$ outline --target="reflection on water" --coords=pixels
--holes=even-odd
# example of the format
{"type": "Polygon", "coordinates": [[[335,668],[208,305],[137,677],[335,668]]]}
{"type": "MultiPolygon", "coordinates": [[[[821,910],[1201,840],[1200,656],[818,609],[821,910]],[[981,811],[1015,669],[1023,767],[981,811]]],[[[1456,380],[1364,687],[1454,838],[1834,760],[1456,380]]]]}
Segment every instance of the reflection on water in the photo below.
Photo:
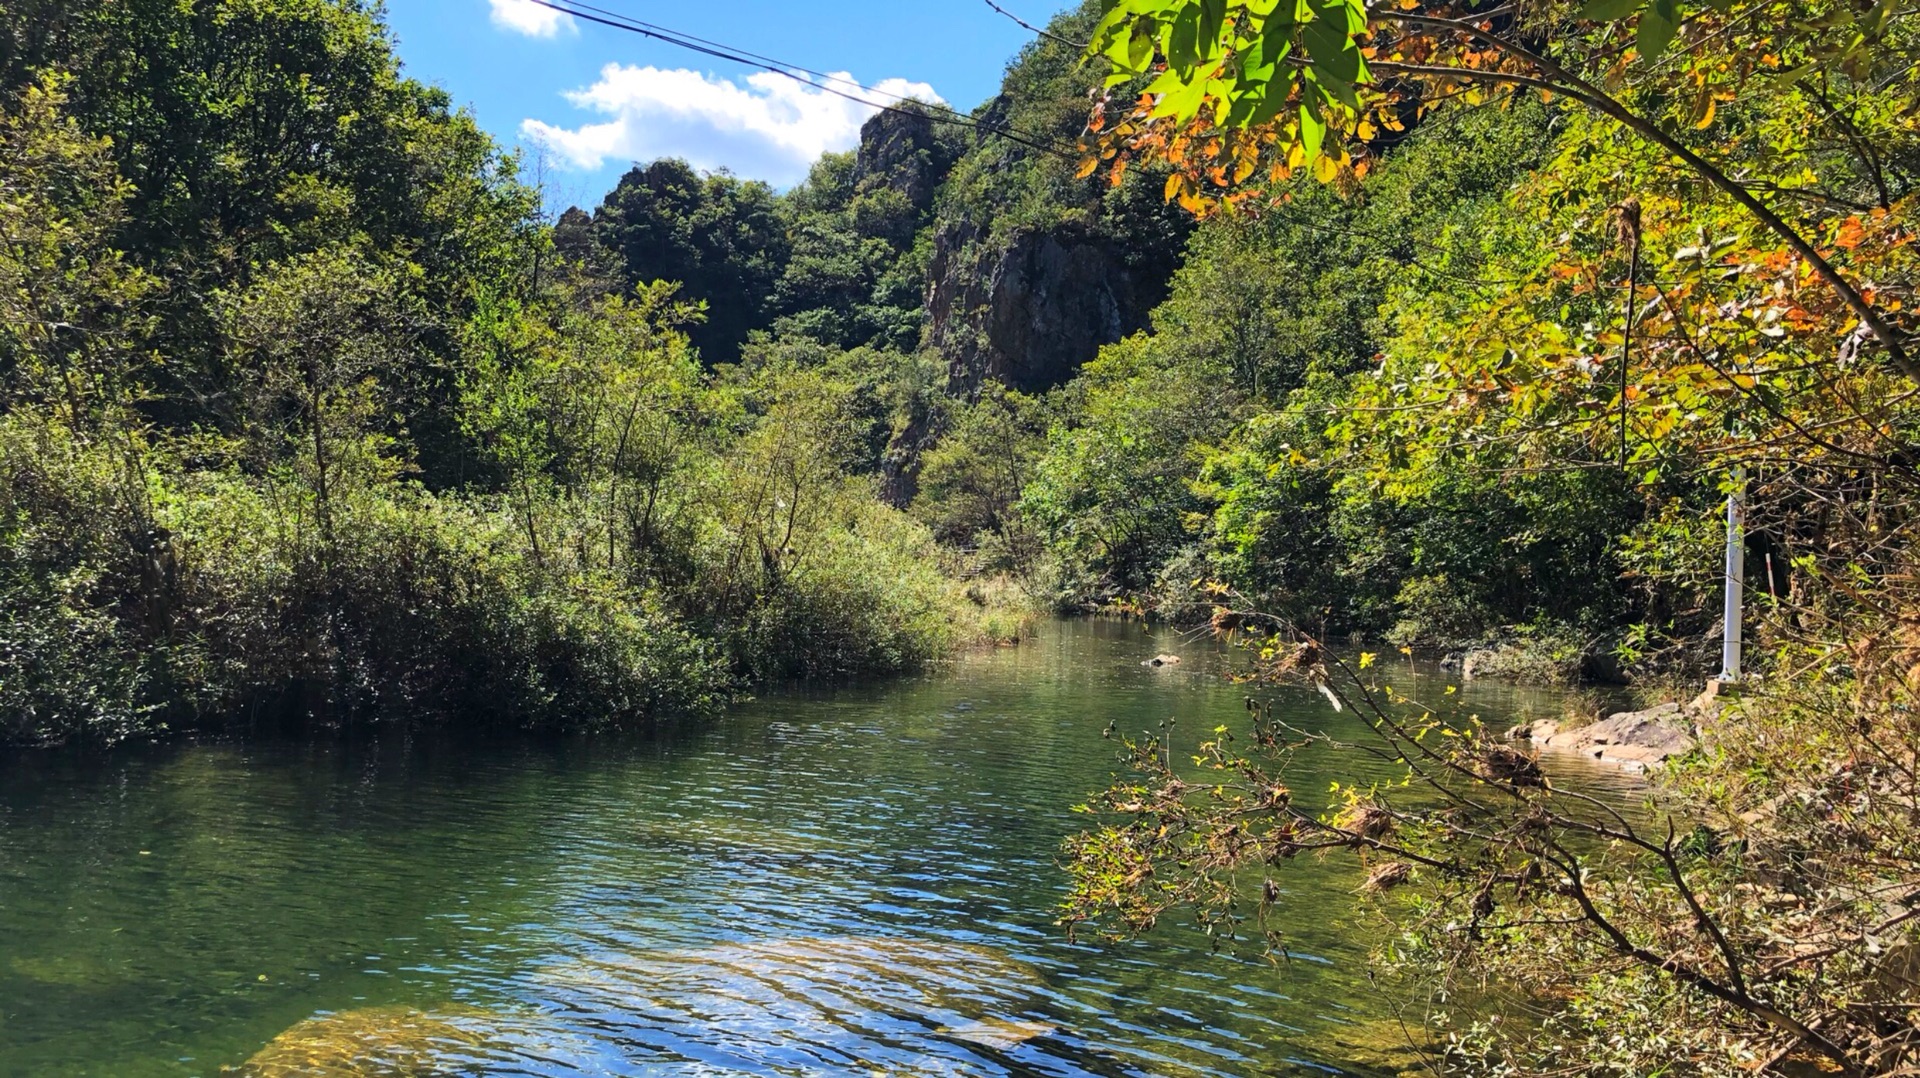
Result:
{"type": "MultiPolygon", "coordinates": [[[[380,1075],[1231,1075],[1393,1070],[1413,1063],[1365,1049],[1388,1016],[1361,963],[1373,924],[1354,904],[1355,869],[1337,859],[1289,866],[1282,914],[1292,958],[1209,953],[1203,939],[1178,927],[1108,950],[1067,944],[1050,920],[1064,884],[1057,849],[1079,820],[1067,810],[1112,773],[1115,748],[1098,736],[1110,719],[1139,730],[1173,717],[1178,731],[1244,723],[1243,690],[1224,682],[1219,650],[1132,625],[1059,624],[1030,646],[973,656],[934,676],[872,688],[771,696],[710,727],[644,736],[467,744],[393,733],[296,744],[171,746],[89,759],[43,754],[0,760],[0,1076],[380,1075]],[[1177,667],[1140,665],[1163,650],[1184,656],[1177,667]]],[[[1450,698],[1496,721],[1556,706],[1546,695],[1481,684],[1450,698]]],[[[1281,692],[1278,707],[1297,725],[1358,733],[1311,694],[1281,692]]],[[[1409,671],[1404,687],[1440,690],[1409,671]]]]}

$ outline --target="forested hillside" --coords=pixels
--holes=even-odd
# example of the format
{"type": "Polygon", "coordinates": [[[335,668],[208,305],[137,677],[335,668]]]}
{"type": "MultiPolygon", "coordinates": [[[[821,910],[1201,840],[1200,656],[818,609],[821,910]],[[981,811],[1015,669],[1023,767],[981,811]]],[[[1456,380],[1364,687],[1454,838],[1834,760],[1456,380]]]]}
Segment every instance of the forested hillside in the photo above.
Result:
{"type": "MultiPolygon", "coordinates": [[[[871,118],[855,151],[824,156],[791,191],[666,160],[636,164],[601,202],[547,220],[513,160],[437,92],[405,78],[377,13],[351,1],[259,5],[15,4],[4,59],[8,154],[7,473],[9,629],[20,737],[126,730],[251,707],[321,714],[470,710],[553,717],[681,706],[769,677],[890,670],[936,656],[980,611],[927,568],[934,540],[952,565],[1012,576],[1040,603],[1204,622],[1223,607],[1418,651],[1480,650],[1478,669],[1549,679],[1697,676],[1710,665],[1717,623],[1721,449],[1678,436],[1736,422],[1725,389],[1696,386],[1604,437],[1607,424],[1495,416],[1447,406],[1484,395],[1443,363],[1494,297],[1623,251],[1615,174],[1629,163],[1577,106],[1536,96],[1381,117],[1360,167],[1277,168],[1254,200],[1231,193],[1253,164],[1222,171],[1152,133],[1089,132],[1087,87],[1099,73],[1073,44],[1097,32],[1100,4],[1069,11],[1008,65],[1001,94],[966,117],[909,102],[871,118]],[[896,576],[855,569],[899,556],[920,568],[896,576]]],[[[1782,174],[1832,159],[1855,170],[1844,192],[1821,192],[1830,222],[1877,220],[1905,191],[1904,142],[1850,149],[1861,136],[1767,162],[1782,174]]],[[[1626,336],[1604,282],[1572,295],[1562,330],[1597,388],[1626,336]]],[[[1792,592],[1810,536],[1803,512],[1764,509],[1746,544],[1772,596],[1792,592]]],[[[1515,354],[1472,379],[1539,384],[1501,327],[1465,347],[1515,354]]],[[[1718,251],[1725,226],[1688,208],[1659,225],[1718,251]]],[[[1674,180],[1649,172],[1636,198],[1650,206],[1674,180]]],[[[1124,70],[1109,103],[1146,85],[1124,70]]],[[[1722,108],[1717,123],[1778,126],[1722,108]]]]}
{"type": "Polygon", "coordinates": [[[1097,93],[1085,151],[1090,173],[1150,172],[1202,223],[1149,332],[1104,349],[1068,390],[1019,503],[1019,522],[1052,552],[1068,592],[1114,592],[1248,636],[1247,680],[1309,687],[1369,726],[1344,744],[1250,699],[1248,724],[1127,738],[1130,769],[1091,801],[1066,920],[1125,933],[1190,916],[1216,938],[1247,930],[1278,950],[1291,866],[1346,850],[1362,908],[1381,919],[1374,962],[1424,989],[1424,1068],[1483,1074],[1905,1075],[1920,1057],[1914,972],[1920,758],[1916,512],[1915,191],[1920,179],[1920,32],[1898,3],[1599,0],[1581,3],[1109,0],[1087,46],[1097,93]],[[1486,670],[1627,677],[1655,708],[1604,716],[1580,706],[1504,732],[1456,701],[1457,686],[1407,699],[1414,676],[1379,638],[1406,649],[1487,641],[1486,670]],[[1668,735],[1643,813],[1606,804],[1555,763],[1563,723],[1588,761],[1668,735]]]}
{"type": "Polygon", "coordinates": [[[634,175],[657,195],[599,220],[593,244],[548,225],[518,166],[443,94],[404,77],[376,8],[351,0],[180,4],[7,2],[0,42],[0,732],[10,740],[110,739],[204,723],[417,718],[466,724],[585,725],[714,706],[755,681],[910,669],[981,631],[982,608],[941,575],[925,528],[873,497],[875,470],[907,372],[840,343],[897,347],[914,317],[877,303],[868,333],[848,325],[739,353],[767,312],[738,297],[776,295],[783,316],[838,302],[912,250],[912,209],[865,191],[846,161],[827,160],[805,192],[777,201],[763,188],[659,163],[634,175]],[[809,215],[820,238],[786,237],[794,214],[809,215]],[[725,216],[726,238],[687,219],[725,216]],[[845,227],[856,217],[876,231],[870,243],[845,227]]]}
{"type": "MultiPolygon", "coordinates": [[[[1169,169],[1151,162],[1127,172],[1080,167],[1091,67],[1068,42],[1090,37],[1100,14],[1093,2],[1064,14],[1008,67],[1002,94],[959,125],[943,109],[909,104],[869,120],[857,151],[825,157],[792,192],[663,160],[635,167],[597,208],[568,210],[555,242],[612,294],[660,277],[684,282],[681,296],[708,304],[708,320],[687,330],[709,364],[830,371],[855,390],[862,450],[888,502],[905,507],[977,564],[1018,575],[1035,596],[1066,609],[1106,608],[1187,622],[1208,620],[1226,591],[1272,618],[1438,653],[1477,651],[1478,669],[1550,681],[1701,673],[1712,657],[1719,541],[1711,526],[1720,483],[1674,461],[1651,482],[1614,466],[1542,470],[1528,464],[1573,448],[1494,441],[1470,459],[1407,441],[1388,411],[1367,404],[1391,364],[1421,364],[1422,342],[1526,259],[1542,257],[1515,202],[1580,137],[1565,106],[1528,100],[1437,115],[1384,136],[1371,171],[1329,184],[1301,172],[1253,203],[1198,217],[1169,194],[1169,169]]],[[[1769,531],[1750,537],[1756,563],[1776,552],[1769,531]]]]}

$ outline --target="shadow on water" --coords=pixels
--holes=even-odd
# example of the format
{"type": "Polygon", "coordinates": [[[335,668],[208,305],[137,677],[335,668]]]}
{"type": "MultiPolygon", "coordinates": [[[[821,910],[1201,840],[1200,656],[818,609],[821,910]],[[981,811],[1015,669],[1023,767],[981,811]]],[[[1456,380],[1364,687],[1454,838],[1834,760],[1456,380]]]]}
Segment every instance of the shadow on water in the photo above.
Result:
{"type": "MultiPolygon", "coordinates": [[[[1224,680],[1225,649],[1122,623],[1056,624],[1030,646],[973,655],[936,674],[877,687],[782,693],[745,706],[720,723],[636,735],[467,741],[389,731],[323,740],[168,745],[96,755],[32,754],[0,759],[0,1076],[385,1075],[1222,1075],[1392,1072],[1418,1064],[1378,1032],[1389,1016],[1364,967],[1370,923],[1352,901],[1358,878],[1337,859],[1294,866],[1281,907],[1291,958],[1209,952],[1203,937],[1177,926],[1111,949],[1069,945],[1051,919],[1064,887],[1058,846],[1080,820],[1068,809],[1106,781],[1116,763],[1105,725],[1144,730],[1168,718],[1192,734],[1245,720],[1244,691],[1224,680]],[[1183,655],[1175,668],[1140,665],[1161,650],[1183,655]]],[[[1559,706],[1552,695],[1478,684],[1451,698],[1497,722],[1559,706]]],[[[1271,690],[1295,724],[1357,734],[1312,694],[1271,690]]],[[[1423,672],[1406,671],[1407,687],[1441,689],[1423,672]]],[[[1336,776],[1299,775],[1301,790],[1336,776]]]]}

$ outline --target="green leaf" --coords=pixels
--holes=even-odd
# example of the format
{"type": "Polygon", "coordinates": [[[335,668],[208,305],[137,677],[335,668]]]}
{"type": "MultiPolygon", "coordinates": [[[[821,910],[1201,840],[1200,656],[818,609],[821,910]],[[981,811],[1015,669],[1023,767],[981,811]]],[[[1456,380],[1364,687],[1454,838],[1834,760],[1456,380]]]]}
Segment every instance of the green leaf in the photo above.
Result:
{"type": "Polygon", "coordinates": [[[1166,44],[1166,52],[1169,68],[1184,73],[1189,72],[1199,58],[1199,37],[1200,10],[1198,6],[1190,4],[1180,9],[1174,18],[1166,44]]]}
{"type": "Polygon", "coordinates": [[[1292,48],[1292,38],[1289,32],[1290,25],[1275,25],[1270,21],[1263,29],[1259,50],[1260,62],[1264,65],[1278,63],[1290,53],[1292,48]]]}
{"type": "Polygon", "coordinates": [[[1641,14],[1637,29],[1637,43],[1643,62],[1650,63],[1657,59],[1673,41],[1678,31],[1679,22],[1674,0],[1655,0],[1641,14]]]}
{"type": "Polygon", "coordinates": [[[1192,120],[1201,106],[1205,97],[1206,81],[1196,79],[1189,82],[1182,82],[1163,93],[1153,111],[1154,115],[1171,116],[1182,125],[1192,120]]]}
{"type": "Polygon", "coordinates": [[[1090,40],[1095,48],[1100,48],[1102,43],[1114,35],[1122,24],[1133,17],[1133,13],[1123,7],[1110,5],[1092,34],[1090,40]]]}
{"type": "Polygon", "coordinates": [[[1222,32],[1225,22],[1227,5],[1226,0],[1201,0],[1199,5],[1198,34],[1197,49],[1203,57],[1212,58],[1218,55],[1222,32]]]}
{"type": "Polygon", "coordinates": [[[1326,126],[1314,109],[1304,104],[1300,108],[1300,130],[1306,162],[1310,163],[1319,157],[1326,132],[1326,126]]]}
{"type": "Polygon", "coordinates": [[[1361,103],[1351,83],[1344,79],[1323,77],[1318,80],[1319,89],[1355,114],[1361,111],[1361,103]]]}
{"type": "Polygon", "coordinates": [[[1784,91],[1818,68],[1818,62],[1808,62],[1769,77],[1768,82],[1770,88],[1776,92],[1784,91]]]}
{"type": "Polygon", "coordinates": [[[1336,79],[1349,83],[1357,81],[1361,71],[1361,55],[1345,32],[1324,22],[1317,22],[1305,28],[1302,36],[1313,65],[1336,79]]]}
{"type": "Polygon", "coordinates": [[[1128,56],[1129,66],[1136,71],[1144,71],[1152,57],[1152,35],[1145,27],[1137,25],[1130,36],[1128,56]]]}
{"type": "Polygon", "coordinates": [[[1628,17],[1644,4],[1646,0],[1588,0],[1581,13],[1582,18],[1598,22],[1612,22],[1628,17]]]}
{"type": "Polygon", "coordinates": [[[1261,125],[1275,118],[1287,103],[1293,83],[1292,79],[1284,78],[1269,84],[1250,114],[1248,120],[1249,125],[1261,125]]]}

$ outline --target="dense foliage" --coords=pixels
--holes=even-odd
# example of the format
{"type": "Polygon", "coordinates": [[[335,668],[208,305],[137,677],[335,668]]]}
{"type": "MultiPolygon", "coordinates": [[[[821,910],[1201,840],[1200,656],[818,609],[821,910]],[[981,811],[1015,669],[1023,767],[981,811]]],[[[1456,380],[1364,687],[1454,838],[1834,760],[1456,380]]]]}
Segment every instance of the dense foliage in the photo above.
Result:
{"type": "MultiPolygon", "coordinates": [[[[1091,366],[1082,428],[1056,437],[1039,467],[1076,481],[1026,495],[1108,525],[1136,511],[1118,491],[1153,490],[1189,523],[1064,553],[1110,582],[1209,610],[1217,627],[1256,629],[1250,679],[1307,683],[1368,719],[1375,737],[1351,746],[1274,723],[1256,706],[1247,729],[1217,729],[1189,754],[1155,736],[1128,741],[1128,774],[1089,804],[1099,818],[1076,842],[1068,920],[1138,931],[1179,909],[1226,934],[1285,900],[1284,865],[1302,853],[1348,852],[1384,926],[1380,960],[1434,987],[1430,1030],[1445,1066],[1499,1074],[1908,1073],[1920,1057],[1913,970],[1920,737],[1914,726],[1916,508],[1911,325],[1915,183],[1920,182],[1913,24],[1893,4],[1353,4],[1111,0],[1093,42],[1120,86],[1151,77],[1145,91],[1096,105],[1087,171],[1159,171],[1169,197],[1210,218],[1201,236],[1269,236],[1283,265],[1335,255],[1294,341],[1318,341],[1300,380],[1237,386],[1242,408],[1188,439],[1139,437],[1142,400],[1173,403],[1194,389],[1167,369],[1118,390],[1093,379],[1120,351],[1091,366]],[[1738,700],[1701,699],[1689,714],[1701,746],[1661,775],[1659,803],[1627,813],[1552,783],[1535,759],[1445,700],[1405,700],[1376,652],[1329,649],[1326,634],[1357,627],[1410,645],[1505,633],[1637,678],[1701,672],[1719,625],[1721,502],[1732,493],[1747,504],[1749,683],[1738,700]],[[1296,791],[1287,774],[1303,754],[1358,752],[1395,766],[1395,781],[1296,791]],[[1096,440],[1150,486],[1077,463],[1096,440]],[[1322,328],[1357,301],[1359,350],[1322,328]]],[[[1183,274],[1208,283],[1195,327],[1231,327],[1244,269],[1206,275],[1219,250],[1197,241],[1183,274]]],[[[1156,315],[1157,333],[1126,348],[1151,353],[1176,324],[1156,315]]],[[[1231,334],[1208,354],[1241,355],[1231,334]]]]}
{"type": "Polygon", "coordinates": [[[790,192],[665,160],[636,166],[598,207],[547,223],[516,165],[436,92],[403,77],[375,7],[357,0],[0,3],[0,738],[109,740],[239,716],[585,725],[714,706],[752,682],[911,669],[971,634],[1018,631],[991,608],[1008,587],[949,579],[1001,572],[1066,608],[1112,607],[1243,634],[1253,680],[1304,680],[1374,723],[1373,752],[1406,768],[1397,786],[1291,791],[1286,766],[1301,753],[1352,751],[1253,715],[1186,758],[1147,738],[1077,844],[1068,918],[1135,931],[1182,907],[1223,933],[1285,895],[1269,874],[1302,851],[1353,851],[1392,930],[1382,957],[1444,989],[1508,984],[1538,1021],[1437,1023],[1449,1063],[1498,1073],[1828,1070],[1895,1075],[1913,1069],[1917,671],[1913,191],[1920,172],[1914,24],[1890,3],[1351,3],[1344,0],[1087,0],[1013,61],[1003,90],[960,125],[931,104],[887,112],[790,192]],[[1708,672],[1719,629],[1724,498],[1745,494],[1757,686],[1696,716],[1702,748],[1666,775],[1668,829],[1546,785],[1534,761],[1454,709],[1394,696],[1371,649],[1480,650],[1477,669],[1665,685],[1708,672]]]}
{"type": "Polygon", "coordinates": [[[926,529],[873,497],[905,361],[843,351],[857,332],[894,347],[915,333],[913,310],[884,279],[908,253],[918,221],[830,160],[792,197],[667,161],[634,171],[598,220],[549,229],[515,164],[441,94],[402,76],[376,8],[356,0],[56,5],[8,2],[0,61],[0,734],[12,741],[104,740],[247,715],[333,722],[369,717],[531,725],[595,725],[637,715],[708,709],[756,680],[893,671],[927,662],[972,632],[979,613],[941,573],[926,529]],[[878,297],[866,330],[853,320],[714,372],[775,314],[796,317],[860,288],[878,297]]]}
{"type": "Polygon", "coordinates": [[[1129,598],[1176,620],[1206,619],[1216,602],[1196,582],[1225,582],[1263,610],[1326,633],[1391,635],[1398,644],[1454,647],[1523,636],[1544,642],[1568,675],[1581,655],[1603,656],[1640,623],[1670,638],[1696,635],[1705,624],[1679,619],[1686,597],[1636,591],[1615,539],[1643,526],[1648,498],[1612,468],[1531,471],[1511,445],[1415,458],[1415,444],[1395,435],[1394,392],[1371,388],[1428,362],[1419,341],[1509,272],[1526,237],[1510,227],[1509,191],[1545,162],[1558,121],[1546,108],[1467,114],[1408,143],[1349,191],[1301,180],[1273,206],[1227,213],[1197,232],[1150,332],[1104,351],[1069,391],[1072,421],[1054,433],[1022,502],[1058,557],[1066,596],[1129,598]]]}

